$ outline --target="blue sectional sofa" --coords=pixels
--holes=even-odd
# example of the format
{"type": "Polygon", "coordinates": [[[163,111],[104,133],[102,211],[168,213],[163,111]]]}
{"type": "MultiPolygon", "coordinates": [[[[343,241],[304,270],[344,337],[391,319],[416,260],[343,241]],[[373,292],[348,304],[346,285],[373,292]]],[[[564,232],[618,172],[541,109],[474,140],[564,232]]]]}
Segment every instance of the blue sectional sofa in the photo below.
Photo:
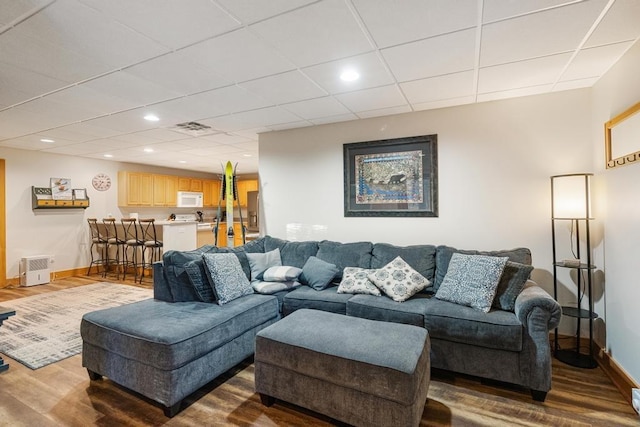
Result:
{"type": "Polygon", "coordinates": [[[496,300],[488,312],[433,297],[446,276],[455,254],[480,255],[506,258],[515,265],[531,265],[531,254],[527,248],[490,252],[464,251],[445,246],[421,245],[403,247],[369,242],[342,243],[329,241],[294,242],[267,236],[237,248],[221,248],[206,246],[187,252],[168,251],[163,257],[163,262],[154,264],[154,299],[87,314],[82,321],[83,363],[93,380],[103,375],[164,405],[166,415],[172,416],[179,411],[182,399],[253,353],[253,344],[258,331],[300,308],[321,310],[369,319],[409,324],[427,328],[431,341],[431,367],[518,385],[530,389],[533,399],[543,402],[551,386],[551,354],[548,333],[560,322],[561,308],[551,296],[530,279],[516,295],[504,295],[511,301],[507,310],[496,300]],[[321,291],[305,285],[265,295],[255,293],[242,296],[224,305],[217,305],[202,259],[204,253],[234,252],[246,277],[251,278],[253,254],[273,253],[277,248],[282,265],[302,269],[301,281],[310,257],[335,266],[337,272],[329,285],[321,291]],[[387,297],[337,292],[345,267],[380,269],[399,256],[431,284],[402,303],[387,297]]]}

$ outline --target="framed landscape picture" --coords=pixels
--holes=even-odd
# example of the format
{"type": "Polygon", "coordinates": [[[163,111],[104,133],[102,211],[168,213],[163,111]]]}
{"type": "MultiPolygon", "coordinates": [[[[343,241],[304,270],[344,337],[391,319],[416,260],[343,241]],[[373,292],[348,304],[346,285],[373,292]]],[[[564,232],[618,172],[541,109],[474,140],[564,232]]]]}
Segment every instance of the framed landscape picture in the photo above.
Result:
{"type": "Polygon", "coordinates": [[[343,144],[344,168],[344,217],[378,217],[385,216],[408,217],[438,217],[437,152],[437,135],[426,135],[391,139],[343,144]]]}

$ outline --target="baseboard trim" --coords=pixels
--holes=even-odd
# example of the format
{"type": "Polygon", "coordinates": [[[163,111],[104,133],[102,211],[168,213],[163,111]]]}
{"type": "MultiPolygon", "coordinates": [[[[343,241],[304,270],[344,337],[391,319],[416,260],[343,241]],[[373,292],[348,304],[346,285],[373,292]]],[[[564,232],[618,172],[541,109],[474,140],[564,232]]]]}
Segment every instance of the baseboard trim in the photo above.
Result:
{"type": "MultiPolygon", "coordinates": [[[[593,355],[598,365],[609,378],[620,392],[625,400],[631,405],[632,404],[631,397],[632,389],[640,387],[615,361],[607,351],[594,342],[592,348],[593,355]]],[[[589,341],[586,337],[581,337],[580,342],[580,346],[585,352],[589,347],[589,341]]],[[[563,340],[570,339],[575,340],[575,336],[558,335],[558,338],[563,340]]],[[[553,334],[550,334],[550,339],[553,347],[553,334]]]]}
{"type": "MultiPolygon", "coordinates": [[[[77,268],[66,270],[55,271],[50,273],[50,281],[53,281],[57,279],[86,275],[87,267],[83,267],[81,268],[77,268]]],[[[17,277],[6,279],[6,287],[20,287],[20,279],[21,278],[17,277]]]]}

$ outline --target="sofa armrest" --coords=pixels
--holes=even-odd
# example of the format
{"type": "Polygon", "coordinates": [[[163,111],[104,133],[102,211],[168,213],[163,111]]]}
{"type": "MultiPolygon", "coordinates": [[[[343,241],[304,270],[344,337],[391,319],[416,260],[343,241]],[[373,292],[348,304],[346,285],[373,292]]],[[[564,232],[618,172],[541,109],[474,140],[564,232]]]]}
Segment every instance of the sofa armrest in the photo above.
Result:
{"type": "Polygon", "coordinates": [[[516,299],[515,304],[515,314],[520,321],[527,329],[534,330],[542,330],[545,334],[557,327],[560,321],[562,312],[559,303],[532,280],[528,280],[523,289],[516,299]]]}

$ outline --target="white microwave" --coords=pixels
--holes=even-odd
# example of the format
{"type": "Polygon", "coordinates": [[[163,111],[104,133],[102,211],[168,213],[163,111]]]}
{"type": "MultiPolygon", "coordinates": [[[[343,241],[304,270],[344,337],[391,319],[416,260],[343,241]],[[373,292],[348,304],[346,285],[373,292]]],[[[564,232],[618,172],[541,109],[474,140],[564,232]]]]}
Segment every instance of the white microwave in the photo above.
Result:
{"type": "Polygon", "coordinates": [[[177,207],[194,208],[199,208],[203,207],[203,192],[191,192],[179,191],[177,194],[177,207]]]}

